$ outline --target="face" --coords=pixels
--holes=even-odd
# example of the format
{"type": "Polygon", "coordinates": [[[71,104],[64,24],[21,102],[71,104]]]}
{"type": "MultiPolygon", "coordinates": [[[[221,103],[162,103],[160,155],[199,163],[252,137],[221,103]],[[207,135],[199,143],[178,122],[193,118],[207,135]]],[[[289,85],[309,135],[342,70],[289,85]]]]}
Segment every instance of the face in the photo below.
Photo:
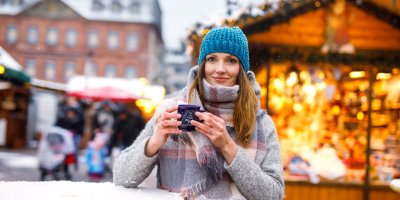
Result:
{"type": "Polygon", "coordinates": [[[237,82],[238,75],[240,70],[240,63],[239,59],[235,56],[227,53],[212,53],[207,55],[205,59],[205,77],[208,83],[214,86],[224,86],[229,87],[235,85],[237,82]]]}

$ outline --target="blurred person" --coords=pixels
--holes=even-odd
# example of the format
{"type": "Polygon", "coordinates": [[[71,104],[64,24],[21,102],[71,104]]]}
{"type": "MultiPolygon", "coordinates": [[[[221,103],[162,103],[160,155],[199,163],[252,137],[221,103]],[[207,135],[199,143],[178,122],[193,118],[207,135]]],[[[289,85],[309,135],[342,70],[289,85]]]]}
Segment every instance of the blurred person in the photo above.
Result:
{"type": "Polygon", "coordinates": [[[106,133],[97,132],[95,135],[93,140],[89,142],[86,148],[85,161],[85,162],[87,166],[87,171],[90,181],[96,182],[100,182],[102,178],[103,178],[106,171],[106,159],[108,151],[107,152],[106,142],[107,136],[105,135],[106,133]]]}
{"type": "MultiPolygon", "coordinates": [[[[98,107],[95,111],[95,113],[93,119],[93,124],[92,126],[94,135],[97,132],[105,132],[109,134],[109,136],[111,136],[113,131],[113,127],[115,122],[115,116],[114,109],[115,111],[115,106],[112,102],[108,100],[101,101],[98,107]]],[[[95,136],[93,135],[92,139],[95,136]]]]}
{"type": "Polygon", "coordinates": [[[60,104],[59,109],[57,115],[56,125],[72,132],[73,134],[73,138],[75,149],[74,156],[75,160],[68,158],[69,162],[74,164],[76,170],[78,169],[79,163],[76,161],[79,157],[80,144],[84,129],[85,120],[83,112],[83,109],[75,97],[67,96],[65,101],[60,104]]]}
{"type": "Polygon", "coordinates": [[[157,187],[173,192],[178,192],[186,199],[283,199],[284,191],[283,170],[277,133],[274,123],[266,111],[260,109],[259,99],[262,92],[253,72],[249,71],[249,58],[247,38],[239,27],[221,27],[210,30],[204,38],[201,45],[198,66],[193,67],[189,73],[187,85],[176,98],[166,100],[160,103],[155,113],[134,143],[122,152],[115,163],[113,177],[115,185],[121,185],[125,187],[137,187],[150,173],[157,164],[157,187]],[[194,113],[203,122],[189,121],[196,127],[194,132],[183,132],[178,128],[182,123],[180,114],[176,112],[180,103],[199,105],[205,112],[194,113]]]}
{"type": "Polygon", "coordinates": [[[121,104],[116,120],[112,137],[111,138],[111,148],[116,147],[120,150],[122,150],[131,145],[135,139],[136,139],[140,132],[144,127],[145,123],[144,119],[141,115],[137,110],[131,111],[125,104],[121,104]]]}
{"type": "Polygon", "coordinates": [[[75,148],[73,141],[73,137],[71,132],[67,130],[57,126],[53,126],[46,131],[42,135],[39,143],[38,154],[39,169],[41,174],[40,179],[41,181],[50,180],[64,180],[62,179],[70,180],[72,179],[71,172],[70,174],[67,158],[68,160],[68,156],[73,155],[75,148]]]}

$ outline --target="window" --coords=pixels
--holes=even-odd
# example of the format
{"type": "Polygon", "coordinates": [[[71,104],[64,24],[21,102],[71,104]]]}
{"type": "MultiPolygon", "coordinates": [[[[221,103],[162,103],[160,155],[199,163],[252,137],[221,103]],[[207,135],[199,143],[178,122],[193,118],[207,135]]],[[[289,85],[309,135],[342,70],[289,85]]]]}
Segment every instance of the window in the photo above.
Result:
{"type": "Polygon", "coordinates": [[[99,32],[95,30],[90,30],[88,34],[88,44],[87,44],[89,48],[97,48],[99,44],[99,32]]]}
{"type": "Polygon", "coordinates": [[[92,10],[95,11],[100,11],[104,9],[104,5],[98,0],[94,0],[92,6],[92,10]]]}
{"type": "Polygon", "coordinates": [[[75,47],[77,45],[77,41],[78,35],[76,29],[72,28],[69,28],[66,33],[66,45],[69,47],[75,47]]]}
{"type": "Polygon", "coordinates": [[[121,12],[122,10],[122,6],[120,2],[118,1],[116,1],[114,0],[112,3],[111,11],[115,13],[121,12]]]}
{"type": "Polygon", "coordinates": [[[14,25],[9,25],[7,29],[7,42],[10,44],[16,43],[18,39],[18,30],[16,26],[14,25]]]}
{"type": "Polygon", "coordinates": [[[136,78],[136,68],[132,65],[127,65],[125,68],[125,78],[129,79],[136,78]]]}
{"type": "Polygon", "coordinates": [[[106,65],[106,69],[105,76],[108,77],[116,77],[116,66],[113,64],[108,64],[106,65]]]}
{"type": "Polygon", "coordinates": [[[139,2],[135,2],[135,1],[131,3],[129,7],[129,11],[133,14],[139,14],[140,12],[140,4],[139,2]]]}
{"type": "Polygon", "coordinates": [[[119,45],[118,42],[119,44],[119,39],[118,32],[112,31],[108,33],[108,38],[107,42],[109,50],[110,49],[117,49],[119,45]]]}
{"type": "Polygon", "coordinates": [[[47,60],[45,63],[45,79],[48,80],[54,80],[55,78],[56,73],[55,62],[52,60],[47,60]]]}
{"type": "Polygon", "coordinates": [[[130,32],[129,34],[128,32],[127,39],[127,50],[130,51],[136,51],[138,49],[139,43],[139,38],[137,33],[130,32]]]}
{"type": "Polygon", "coordinates": [[[64,68],[64,77],[65,81],[68,81],[71,77],[75,75],[75,63],[71,61],[69,61],[65,63],[64,68]]]}
{"type": "Polygon", "coordinates": [[[53,28],[48,28],[47,31],[47,38],[46,36],[47,45],[51,46],[55,46],[57,44],[58,36],[58,30],[56,28],[52,27],[53,28]]]}
{"type": "Polygon", "coordinates": [[[36,61],[33,59],[27,59],[25,62],[25,69],[24,71],[29,75],[32,77],[35,77],[36,75],[36,61]]]}
{"type": "Polygon", "coordinates": [[[96,76],[97,74],[97,65],[95,63],[91,63],[88,70],[88,74],[86,75],[91,76],[96,76]]]}
{"type": "Polygon", "coordinates": [[[27,39],[26,37],[27,43],[32,44],[32,45],[37,44],[38,40],[38,28],[35,26],[29,26],[27,30],[27,39]]]}

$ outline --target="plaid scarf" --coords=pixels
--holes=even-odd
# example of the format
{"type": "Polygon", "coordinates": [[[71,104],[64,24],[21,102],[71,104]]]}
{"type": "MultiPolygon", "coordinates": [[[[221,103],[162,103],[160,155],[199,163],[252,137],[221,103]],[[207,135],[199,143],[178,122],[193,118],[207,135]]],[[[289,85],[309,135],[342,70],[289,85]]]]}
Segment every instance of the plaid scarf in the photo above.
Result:
{"type": "MultiPolygon", "coordinates": [[[[180,135],[175,135],[169,138],[166,144],[159,150],[158,161],[158,183],[160,188],[175,192],[180,192],[183,197],[189,197],[199,194],[208,189],[212,185],[218,184],[222,180],[231,182],[230,178],[224,178],[227,173],[223,176],[224,168],[223,170],[224,159],[222,155],[215,150],[210,140],[202,134],[195,131],[193,132],[186,132],[180,135]]],[[[235,138],[235,133],[232,122],[234,108],[238,95],[239,86],[237,85],[231,87],[217,86],[212,86],[204,79],[202,84],[204,89],[204,106],[201,102],[197,90],[191,94],[192,104],[200,105],[204,109],[224,119],[226,123],[228,132],[232,138],[235,138]]],[[[177,104],[183,103],[187,103],[188,95],[188,90],[197,73],[198,67],[194,67],[190,72],[187,86],[181,91],[176,99],[177,104]]],[[[252,155],[250,155],[253,159],[255,158],[254,149],[257,149],[257,134],[253,134],[252,143],[249,148],[252,155]]],[[[252,72],[248,72],[250,79],[254,86],[257,96],[259,96],[261,90],[259,86],[255,81],[255,77],[252,72]]]]}

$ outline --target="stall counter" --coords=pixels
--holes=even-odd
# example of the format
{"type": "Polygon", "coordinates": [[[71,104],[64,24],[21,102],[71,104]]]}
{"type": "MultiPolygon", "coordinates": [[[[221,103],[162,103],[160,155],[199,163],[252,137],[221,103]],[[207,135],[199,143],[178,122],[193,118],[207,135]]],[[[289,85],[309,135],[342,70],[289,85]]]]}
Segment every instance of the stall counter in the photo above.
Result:
{"type": "MultiPolygon", "coordinates": [[[[301,200],[305,199],[310,200],[362,200],[363,198],[364,186],[362,182],[358,181],[332,181],[322,180],[316,184],[311,183],[310,181],[299,178],[293,177],[285,177],[285,200],[301,200]]],[[[396,192],[390,188],[389,183],[377,181],[372,181],[370,186],[369,195],[369,200],[396,200],[400,199],[400,193],[396,192]]]]}

